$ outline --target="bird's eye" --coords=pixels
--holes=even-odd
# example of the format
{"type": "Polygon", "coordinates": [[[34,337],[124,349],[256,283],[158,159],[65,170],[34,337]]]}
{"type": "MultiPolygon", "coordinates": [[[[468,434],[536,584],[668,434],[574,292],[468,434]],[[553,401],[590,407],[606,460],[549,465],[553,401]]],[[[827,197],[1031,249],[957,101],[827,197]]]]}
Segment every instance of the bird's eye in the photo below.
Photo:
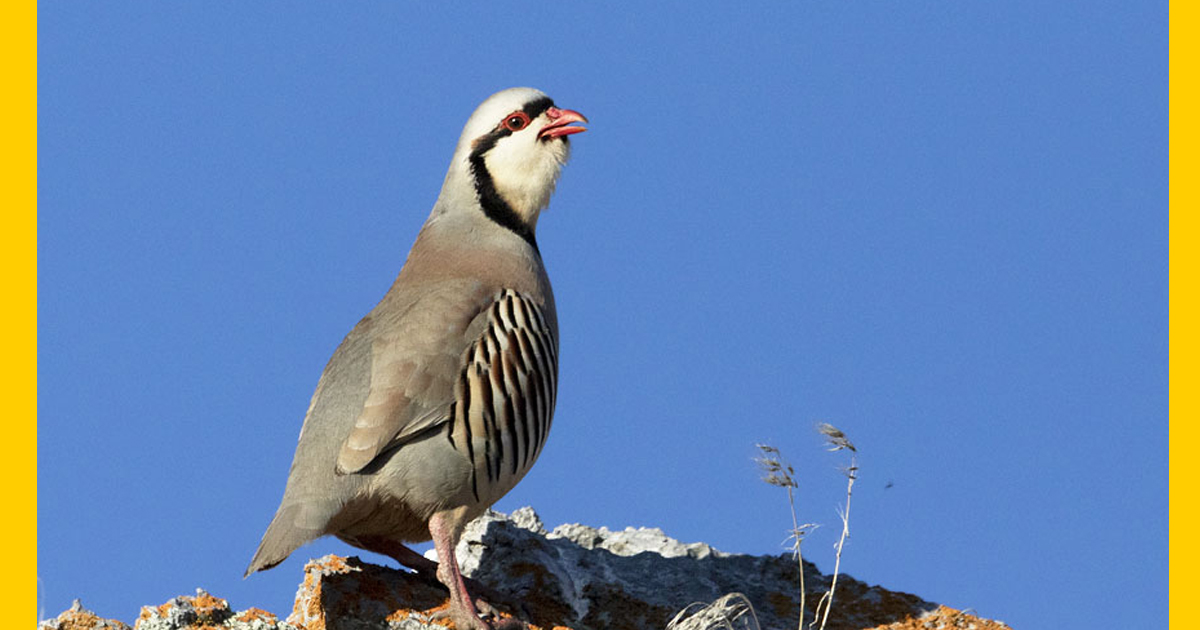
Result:
{"type": "Polygon", "coordinates": [[[511,131],[519,131],[527,126],[530,121],[529,117],[523,112],[515,112],[507,117],[503,123],[505,127],[511,131]]]}

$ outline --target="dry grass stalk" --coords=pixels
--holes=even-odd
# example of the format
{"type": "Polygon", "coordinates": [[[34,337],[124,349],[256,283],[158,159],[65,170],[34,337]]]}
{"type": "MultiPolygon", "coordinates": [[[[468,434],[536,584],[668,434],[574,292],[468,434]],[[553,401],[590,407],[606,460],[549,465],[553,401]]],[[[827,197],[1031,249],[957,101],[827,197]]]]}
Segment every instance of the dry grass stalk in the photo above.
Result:
{"type": "Polygon", "coordinates": [[[790,546],[797,561],[799,574],[800,614],[798,630],[802,630],[806,606],[806,590],[801,545],[805,536],[818,526],[812,523],[799,524],[797,519],[794,490],[799,487],[794,478],[794,469],[786,462],[778,448],[763,444],[757,444],[762,454],[756,461],[763,472],[763,480],[771,485],[785,488],[788,494],[789,504],[793,523],[793,527],[787,540],[791,541],[790,546]]]}
{"type": "MultiPolygon", "coordinates": [[[[730,593],[707,605],[697,602],[681,610],[668,624],[667,630],[759,630],[760,626],[751,603],[742,593],[730,593]]],[[[778,448],[763,444],[758,444],[761,455],[755,459],[763,475],[762,480],[771,485],[783,488],[787,491],[793,526],[788,539],[799,569],[800,609],[798,630],[803,630],[806,612],[806,590],[801,546],[805,536],[819,526],[812,523],[798,524],[795,493],[798,488],[793,467],[787,462],[778,448]]],[[[848,479],[846,505],[838,510],[842,523],[842,531],[836,546],[835,566],[829,589],[818,601],[809,628],[823,630],[827,624],[840,572],[840,562],[845,543],[849,535],[849,513],[853,487],[858,471],[855,456],[851,455],[850,465],[841,470],[848,479]]],[[[827,423],[820,423],[816,429],[826,437],[827,450],[834,452],[844,450],[856,453],[857,449],[842,431],[827,423]]]]}
{"type": "Polygon", "coordinates": [[[746,596],[740,593],[734,592],[726,595],[707,605],[697,602],[689,605],[679,612],[668,624],[666,630],[760,630],[760,626],[751,604],[746,596]],[[700,608],[692,612],[696,607],[700,608]]]}
{"type": "MultiPolygon", "coordinates": [[[[841,534],[836,545],[835,566],[829,590],[818,602],[811,628],[817,623],[817,617],[820,617],[820,630],[824,630],[829,616],[840,571],[840,562],[845,542],[849,534],[849,513],[854,482],[857,478],[858,469],[855,456],[851,456],[850,465],[842,469],[843,474],[848,478],[846,503],[844,507],[839,509],[839,515],[843,525],[841,534]]],[[[858,451],[841,430],[826,423],[821,423],[816,429],[826,437],[828,449],[831,453],[842,450],[848,450],[855,453],[858,451]]]]}

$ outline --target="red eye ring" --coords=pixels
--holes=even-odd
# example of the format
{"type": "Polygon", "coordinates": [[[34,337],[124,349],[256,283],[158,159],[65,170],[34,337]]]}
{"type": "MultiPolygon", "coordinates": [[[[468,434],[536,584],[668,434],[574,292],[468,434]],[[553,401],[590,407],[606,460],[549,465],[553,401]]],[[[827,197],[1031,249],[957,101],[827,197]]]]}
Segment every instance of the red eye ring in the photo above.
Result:
{"type": "Polygon", "coordinates": [[[514,132],[522,130],[529,125],[530,119],[528,115],[521,111],[517,111],[508,115],[503,122],[502,125],[509,130],[514,132]]]}

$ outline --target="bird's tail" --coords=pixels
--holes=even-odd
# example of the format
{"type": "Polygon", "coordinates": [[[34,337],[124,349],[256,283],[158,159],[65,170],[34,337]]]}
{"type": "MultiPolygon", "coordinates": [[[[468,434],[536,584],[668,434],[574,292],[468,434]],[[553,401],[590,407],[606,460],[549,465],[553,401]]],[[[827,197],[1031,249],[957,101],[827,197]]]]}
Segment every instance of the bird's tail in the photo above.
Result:
{"type": "Polygon", "coordinates": [[[328,522],[327,517],[314,517],[314,512],[322,512],[316,506],[303,503],[293,503],[280,506],[262,539],[244,575],[246,577],[255,572],[272,568],[282,562],[297,548],[323,535],[323,527],[328,522]]]}

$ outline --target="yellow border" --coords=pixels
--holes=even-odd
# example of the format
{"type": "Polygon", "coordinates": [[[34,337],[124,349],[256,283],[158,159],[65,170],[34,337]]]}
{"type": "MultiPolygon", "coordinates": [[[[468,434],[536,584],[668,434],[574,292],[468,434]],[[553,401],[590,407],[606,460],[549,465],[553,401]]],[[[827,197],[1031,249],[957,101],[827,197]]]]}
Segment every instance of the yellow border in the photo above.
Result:
{"type": "Polygon", "coordinates": [[[26,615],[36,608],[36,522],[37,446],[36,442],[37,288],[36,280],[37,126],[37,6],[35,2],[9,2],[0,9],[0,83],[6,90],[0,124],[6,162],[0,170],[6,180],[0,187],[3,203],[0,213],[0,255],[3,259],[4,298],[2,334],[3,364],[4,436],[3,475],[9,518],[4,519],[7,558],[0,618],[10,620],[2,625],[14,627],[32,627],[26,615]]]}
{"type": "Polygon", "coordinates": [[[1189,526],[1189,507],[1193,507],[1195,459],[1189,451],[1196,443],[1196,395],[1189,369],[1194,367],[1196,310],[1186,283],[1195,268],[1196,252],[1188,247],[1195,232],[1197,205],[1195,173],[1191,166],[1194,152],[1196,101],[1190,76],[1185,75],[1197,46],[1184,33],[1195,33],[1195,4],[1180,0],[1170,2],[1170,308],[1170,517],[1170,618],[1172,627],[1183,628],[1194,623],[1194,615],[1189,614],[1193,601],[1188,582],[1194,582],[1197,553],[1197,537],[1189,526]]]}

